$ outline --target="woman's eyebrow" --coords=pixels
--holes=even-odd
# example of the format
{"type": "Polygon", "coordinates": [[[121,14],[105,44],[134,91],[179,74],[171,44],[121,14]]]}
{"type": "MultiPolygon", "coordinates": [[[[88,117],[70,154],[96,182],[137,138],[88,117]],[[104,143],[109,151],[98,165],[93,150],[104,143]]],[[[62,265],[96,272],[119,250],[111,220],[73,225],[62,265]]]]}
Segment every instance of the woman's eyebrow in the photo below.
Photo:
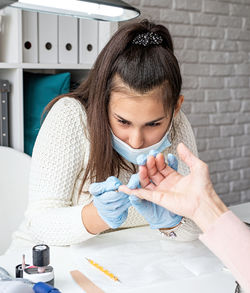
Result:
{"type": "MultiPolygon", "coordinates": [[[[147,122],[144,124],[149,124],[157,122],[167,117],[164,116],[159,118],[158,118],[154,120],[147,122]]],[[[132,122],[122,117],[115,113],[115,116],[121,120],[123,120],[129,123],[130,123],[132,122]]]]}

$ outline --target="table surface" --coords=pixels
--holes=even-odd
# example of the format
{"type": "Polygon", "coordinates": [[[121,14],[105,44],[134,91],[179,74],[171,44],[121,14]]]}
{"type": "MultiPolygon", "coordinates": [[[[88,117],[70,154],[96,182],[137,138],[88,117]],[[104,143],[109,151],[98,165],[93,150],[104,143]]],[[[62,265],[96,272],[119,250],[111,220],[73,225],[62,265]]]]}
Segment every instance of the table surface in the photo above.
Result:
{"type": "MultiPolygon", "coordinates": [[[[79,269],[106,292],[127,292],[131,293],[164,292],[221,293],[234,292],[235,284],[235,280],[229,271],[225,269],[218,259],[209,252],[199,240],[187,243],[178,243],[164,239],[154,230],[152,230],[148,227],[141,227],[104,234],[95,237],[79,245],[68,247],[50,247],[51,264],[54,268],[55,274],[55,286],[63,293],[79,293],[84,291],[72,280],[69,272],[75,269],[79,269]],[[84,262],[84,257],[91,257],[95,260],[102,260],[101,264],[106,268],[107,267],[121,279],[121,284],[116,283],[110,279],[89,264],[84,262]],[[196,258],[198,260],[199,266],[195,262],[196,258]],[[204,266],[201,264],[204,258],[204,266]],[[137,265],[141,265],[140,269],[137,265]]],[[[24,252],[28,263],[31,259],[31,248],[30,251],[17,251],[13,254],[0,256],[0,266],[5,268],[12,275],[14,276],[15,266],[21,262],[22,255],[24,252]]],[[[230,208],[241,220],[250,222],[250,203],[244,203],[230,208]]]]}

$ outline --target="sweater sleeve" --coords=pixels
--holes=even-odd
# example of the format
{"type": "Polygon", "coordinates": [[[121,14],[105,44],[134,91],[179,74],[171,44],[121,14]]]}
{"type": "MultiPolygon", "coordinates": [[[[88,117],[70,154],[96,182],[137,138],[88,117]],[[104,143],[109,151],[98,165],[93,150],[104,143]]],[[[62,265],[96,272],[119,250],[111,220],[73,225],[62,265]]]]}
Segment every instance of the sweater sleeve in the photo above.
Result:
{"type": "Polygon", "coordinates": [[[228,211],[221,216],[210,228],[210,229],[203,234],[198,237],[217,257],[219,257],[232,273],[236,279],[242,287],[246,292],[250,292],[250,232],[248,228],[239,218],[234,215],[232,211],[228,211]]]}
{"type": "Polygon", "coordinates": [[[35,143],[32,156],[29,190],[29,202],[27,211],[25,224],[31,239],[34,241],[44,242],[50,245],[68,245],[78,243],[94,236],[87,232],[82,222],[81,213],[83,206],[89,203],[88,199],[83,205],[73,206],[72,197],[74,186],[84,163],[84,157],[87,146],[87,141],[83,116],[85,114],[83,108],[77,100],[69,98],[62,98],[54,104],[43,123],[35,143]]]}
{"type": "Polygon", "coordinates": [[[190,150],[195,156],[198,156],[197,146],[192,128],[185,114],[181,111],[177,114],[177,115],[174,120],[174,128],[171,133],[172,137],[172,144],[167,151],[170,153],[174,154],[178,159],[178,172],[183,175],[188,175],[189,173],[189,169],[187,165],[182,161],[179,158],[177,151],[177,147],[180,142],[184,143],[190,150]]]}

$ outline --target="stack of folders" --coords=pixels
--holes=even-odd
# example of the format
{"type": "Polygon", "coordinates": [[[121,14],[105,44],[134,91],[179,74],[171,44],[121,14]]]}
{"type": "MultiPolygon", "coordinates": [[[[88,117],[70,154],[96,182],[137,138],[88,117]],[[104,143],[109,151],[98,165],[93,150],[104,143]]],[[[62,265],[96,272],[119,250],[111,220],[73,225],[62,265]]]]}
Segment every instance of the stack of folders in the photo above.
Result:
{"type": "Polygon", "coordinates": [[[46,64],[50,63],[55,64],[93,64],[100,50],[99,35],[100,25],[98,21],[92,20],[80,19],[68,16],[59,16],[51,14],[47,14],[28,11],[22,11],[22,25],[23,47],[23,63],[39,63],[46,64]]]}
{"type": "Polygon", "coordinates": [[[0,80],[0,145],[3,146],[9,146],[9,135],[8,116],[8,101],[10,89],[10,86],[9,81],[5,80],[0,80]]]}

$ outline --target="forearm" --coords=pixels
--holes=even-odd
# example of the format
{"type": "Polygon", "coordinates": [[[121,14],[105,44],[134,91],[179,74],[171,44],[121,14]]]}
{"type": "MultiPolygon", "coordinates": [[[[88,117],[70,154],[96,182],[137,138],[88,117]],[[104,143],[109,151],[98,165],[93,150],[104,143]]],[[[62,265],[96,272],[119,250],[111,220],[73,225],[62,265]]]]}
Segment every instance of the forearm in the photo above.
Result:
{"type": "Polygon", "coordinates": [[[83,207],[81,215],[82,217],[82,221],[85,228],[89,233],[94,234],[98,234],[110,228],[107,224],[107,223],[103,221],[101,217],[100,217],[96,208],[92,202],[84,207],[83,207]]]}
{"type": "Polygon", "coordinates": [[[70,245],[80,243],[89,239],[95,236],[87,231],[82,222],[81,213],[83,206],[73,206],[63,207],[55,208],[57,207],[46,208],[40,203],[32,203],[26,213],[26,219],[24,223],[26,229],[21,232],[26,234],[22,238],[30,237],[32,241],[40,243],[45,243],[49,245],[53,245],[60,246],[70,245]]]}
{"type": "Polygon", "coordinates": [[[202,242],[216,255],[221,259],[224,264],[228,267],[236,279],[246,291],[246,292],[250,292],[250,276],[249,272],[250,254],[250,232],[247,226],[238,218],[230,211],[228,211],[220,216],[214,224],[203,234],[199,237],[202,242]]]}
{"type": "Polygon", "coordinates": [[[43,208],[40,202],[39,204],[31,204],[28,210],[25,223],[30,234],[34,241],[43,242],[49,245],[55,245],[59,246],[64,245],[70,245],[80,243],[93,237],[97,234],[105,230],[109,229],[109,227],[99,216],[95,207],[92,203],[84,206],[72,206],[56,208],[43,208]]]}

